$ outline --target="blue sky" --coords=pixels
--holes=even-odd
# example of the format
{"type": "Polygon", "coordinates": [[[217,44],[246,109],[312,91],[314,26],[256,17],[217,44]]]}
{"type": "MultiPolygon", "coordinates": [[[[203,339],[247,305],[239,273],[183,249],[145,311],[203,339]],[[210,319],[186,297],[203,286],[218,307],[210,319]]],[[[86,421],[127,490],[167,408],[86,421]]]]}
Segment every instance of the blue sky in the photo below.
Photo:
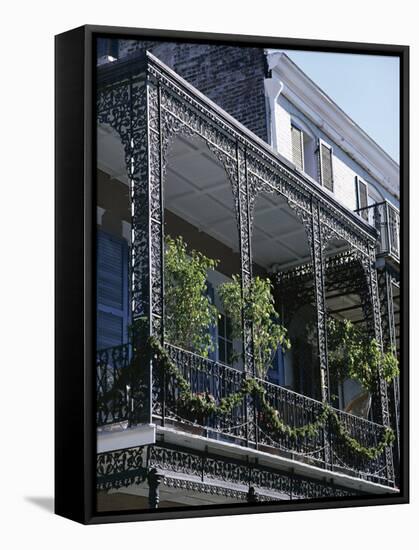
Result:
{"type": "Polygon", "coordinates": [[[284,50],[287,55],[316,83],[363,129],[395,160],[399,162],[399,61],[398,57],[326,53],[301,51],[284,50]]]}

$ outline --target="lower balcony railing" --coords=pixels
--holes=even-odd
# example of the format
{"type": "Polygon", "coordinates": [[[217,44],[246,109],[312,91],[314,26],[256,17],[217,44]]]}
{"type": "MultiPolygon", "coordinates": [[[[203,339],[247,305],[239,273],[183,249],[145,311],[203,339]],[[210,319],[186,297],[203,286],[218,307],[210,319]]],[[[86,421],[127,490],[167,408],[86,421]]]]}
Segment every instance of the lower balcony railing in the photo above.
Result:
{"type": "MultiPolygon", "coordinates": [[[[339,410],[331,408],[334,421],[329,416],[325,422],[320,421],[325,410],[321,402],[260,379],[255,379],[258,387],[263,388],[263,395],[247,395],[226,412],[204,414],[183,400],[179,384],[170,376],[153,375],[153,421],[209,438],[255,448],[265,452],[282,456],[329,470],[337,471],[379,483],[393,485],[387,469],[386,453],[382,452],[372,459],[354,450],[342,435],[342,430],[362,447],[371,449],[377,447],[384,437],[385,428],[381,425],[339,410]],[[268,408],[273,411],[285,429],[279,430],[272,426],[272,415],[267,413],[268,408]],[[336,418],[340,426],[340,431],[336,429],[336,418]]],[[[117,423],[128,426],[135,398],[129,384],[117,385],[130,361],[129,345],[125,345],[98,352],[97,359],[97,426],[117,423]],[[118,391],[111,391],[118,386],[118,391]]],[[[224,398],[240,392],[244,378],[243,372],[171,345],[166,345],[166,351],[190,389],[192,395],[199,396],[217,405],[224,398]]]]}

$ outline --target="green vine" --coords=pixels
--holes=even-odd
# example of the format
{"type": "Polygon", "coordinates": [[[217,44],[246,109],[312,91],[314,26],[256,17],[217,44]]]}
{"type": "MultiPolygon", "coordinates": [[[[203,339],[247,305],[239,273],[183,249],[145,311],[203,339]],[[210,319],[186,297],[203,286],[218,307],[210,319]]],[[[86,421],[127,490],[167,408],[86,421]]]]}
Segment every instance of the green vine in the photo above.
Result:
{"type": "Polygon", "coordinates": [[[331,409],[329,415],[335,427],[337,436],[354,452],[365,458],[372,460],[376,459],[384,450],[394,442],[395,438],[393,430],[389,427],[385,427],[383,436],[380,442],[374,447],[365,447],[350,435],[346,428],[339,419],[337,413],[331,409]]]}
{"type": "Polygon", "coordinates": [[[210,393],[193,394],[190,385],[173,362],[168,353],[155,337],[150,337],[148,341],[150,353],[158,363],[165,373],[173,378],[179,391],[179,402],[196,415],[206,415],[215,414],[221,416],[228,414],[243,401],[246,396],[252,396],[259,399],[260,405],[269,427],[273,434],[277,436],[287,436],[295,440],[306,437],[314,437],[318,434],[320,429],[324,428],[329,420],[335,428],[335,433],[349,449],[361,457],[372,460],[378,457],[394,440],[394,433],[390,428],[386,427],[381,441],[374,447],[365,447],[352,437],[335,412],[327,403],[323,403],[322,411],[316,419],[312,422],[300,427],[293,427],[285,423],[279,416],[279,412],[266,401],[266,391],[256,379],[244,379],[239,390],[231,395],[222,398],[217,405],[214,397],[210,393]]]}
{"type": "Polygon", "coordinates": [[[184,349],[194,351],[207,358],[209,352],[214,351],[214,343],[211,337],[210,328],[216,324],[218,317],[217,308],[212,304],[207,292],[207,272],[216,268],[218,262],[193,249],[188,248],[182,237],[172,238],[168,235],[165,239],[165,266],[164,270],[165,292],[165,340],[184,349]]]}
{"type": "Polygon", "coordinates": [[[390,349],[384,352],[376,339],[371,338],[348,320],[340,321],[331,317],[328,321],[328,348],[330,372],[335,383],[350,379],[356,380],[367,390],[373,394],[376,389],[379,376],[389,383],[399,375],[398,361],[394,349],[390,349]]]}
{"type": "Polygon", "coordinates": [[[281,323],[280,317],[275,308],[275,302],[273,294],[273,283],[268,279],[257,276],[252,279],[251,283],[242,289],[241,278],[234,274],[231,281],[221,284],[218,289],[220,299],[227,316],[231,319],[233,338],[242,338],[242,316],[252,323],[252,333],[255,367],[259,377],[265,378],[268,370],[271,366],[279,345],[286,350],[292,345],[287,337],[287,330],[281,323]]]}

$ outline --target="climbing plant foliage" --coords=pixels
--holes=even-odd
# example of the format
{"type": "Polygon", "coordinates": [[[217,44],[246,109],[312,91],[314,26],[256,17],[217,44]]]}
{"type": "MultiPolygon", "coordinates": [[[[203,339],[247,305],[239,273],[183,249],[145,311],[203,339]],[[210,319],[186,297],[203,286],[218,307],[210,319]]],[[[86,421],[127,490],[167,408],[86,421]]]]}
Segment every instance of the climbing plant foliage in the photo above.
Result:
{"type": "Polygon", "coordinates": [[[248,287],[244,288],[243,293],[240,277],[234,275],[231,282],[224,283],[219,286],[218,291],[224,310],[231,319],[233,338],[242,338],[242,314],[252,323],[253,345],[256,371],[259,377],[264,378],[272,362],[279,345],[286,349],[290,349],[290,343],[287,337],[287,331],[280,321],[280,317],[275,308],[274,299],[272,291],[273,286],[269,279],[256,276],[248,287]]]}
{"type": "Polygon", "coordinates": [[[165,267],[164,271],[165,305],[165,339],[172,344],[196,352],[205,357],[213,350],[213,343],[210,332],[210,327],[216,323],[218,312],[208,296],[206,283],[208,270],[214,269],[218,262],[195,250],[188,250],[186,244],[181,237],[174,239],[167,235],[165,242],[165,267]]]}
{"type": "MultiPolygon", "coordinates": [[[[174,345],[196,352],[205,357],[214,349],[214,343],[211,337],[210,327],[216,324],[218,313],[216,307],[212,303],[206,291],[206,282],[208,270],[215,269],[219,262],[193,249],[188,250],[186,244],[181,237],[174,239],[168,236],[165,245],[165,339],[174,345]]],[[[255,363],[257,374],[263,378],[270,367],[279,345],[286,349],[290,347],[286,329],[280,322],[279,315],[275,308],[271,282],[267,279],[255,277],[249,287],[242,292],[240,277],[234,274],[231,282],[222,283],[218,288],[218,293],[225,312],[231,321],[233,338],[242,339],[242,315],[252,323],[255,363]]]]}
{"type": "Polygon", "coordinates": [[[376,339],[371,339],[352,323],[348,320],[328,319],[328,352],[330,372],[337,382],[341,382],[347,379],[357,380],[365,389],[371,392],[375,391],[379,375],[387,382],[391,382],[399,374],[398,361],[393,349],[383,352],[376,339]]]}

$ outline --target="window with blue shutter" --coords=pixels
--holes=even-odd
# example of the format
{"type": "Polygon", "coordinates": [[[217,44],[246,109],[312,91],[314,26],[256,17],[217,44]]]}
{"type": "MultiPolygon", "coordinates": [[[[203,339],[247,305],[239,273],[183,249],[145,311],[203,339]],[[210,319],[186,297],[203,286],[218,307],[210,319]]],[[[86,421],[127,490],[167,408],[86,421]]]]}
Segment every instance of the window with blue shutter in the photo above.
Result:
{"type": "Polygon", "coordinates": [[[128,246],[125,240],[102,231],[98,231],[97,240],[97,349],[103,349],[127,343],[128,337],[129,309],[128,286],[128,246]]]}
{"type": "MultiPolygon", "coordinates": [[[[222,362],[226,364],[231,365],[233,361],[233,346],[231,320],[224,314],[218,311],[218,318],[215,324],[209,327],[214,350],[209,352],[208,357],[213,360],[222,362]]],[[[215,290],[213,284],[207,280],[206,284],[207,286],[207,294],[212,304],[215,304],[215,290]]]]}
{"type": "Polygon", "coordinates": [[[271,382],[282,386],[285,385],[285,359],[284,357],[285,353],[280,344],[279,345],[273,358],[272,364],[267,373],[268,379],[271,382]]]}
{"type": "Polygon", "coordinates": [[[268,371],[268,381],[269,381],[278,385],[283,386],[285,385],[285,370],[284,353],[281,346],[278,347],[272,362],[272,367],[268,371]]]}

